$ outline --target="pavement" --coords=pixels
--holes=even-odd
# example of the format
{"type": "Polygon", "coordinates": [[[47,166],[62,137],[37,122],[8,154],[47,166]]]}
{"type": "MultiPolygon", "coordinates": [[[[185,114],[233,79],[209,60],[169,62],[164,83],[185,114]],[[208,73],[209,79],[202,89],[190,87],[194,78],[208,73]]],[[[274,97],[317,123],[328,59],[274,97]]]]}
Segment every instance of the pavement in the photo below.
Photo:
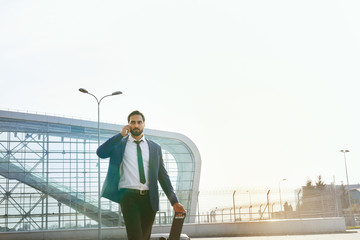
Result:
{"type": "Polygon", "coordinates": [[[344,233],[321,234],[296,235],[292,235],[270,236],[251,236],[237,237],[215,238],[193,238],[191,239],[202,240],[255,240],[360,240],[360,229],[355,229],[351,230],[348,230],[344,233]]]}

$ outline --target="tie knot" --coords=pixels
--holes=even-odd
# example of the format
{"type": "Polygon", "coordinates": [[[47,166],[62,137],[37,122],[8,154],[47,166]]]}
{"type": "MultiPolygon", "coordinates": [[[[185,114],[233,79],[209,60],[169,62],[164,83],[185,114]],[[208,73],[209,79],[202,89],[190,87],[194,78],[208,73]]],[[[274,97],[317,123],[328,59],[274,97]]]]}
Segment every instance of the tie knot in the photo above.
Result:
{"type": "Polygon", "coordinates": [[[134,141],[138,146],[143,140],[138,141],[134,140],[134,141]]]}

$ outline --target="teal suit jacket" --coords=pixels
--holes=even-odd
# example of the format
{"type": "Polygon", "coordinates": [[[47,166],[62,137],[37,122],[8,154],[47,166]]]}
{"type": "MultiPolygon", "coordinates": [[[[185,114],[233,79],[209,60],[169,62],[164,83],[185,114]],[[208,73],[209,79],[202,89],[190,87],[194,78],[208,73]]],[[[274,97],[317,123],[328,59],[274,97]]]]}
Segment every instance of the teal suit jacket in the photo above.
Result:
{"type": "MultiPolygon", "coordinates": [[[[115,202],[120,203],[125,190],[118,189],[120,178],[120,164],[122,163],[126,145],[129,136],[124,137],[119,133],[109,139],[97,149],[97,155],[101,158],[110,158],[107,175],[102,190],[102,197],[103,197],[115,202]]],[[[158,182],[159,182],[168,199],[172,205],[178,202],[176,195],[173,188],[169,177],[164,165],[164,160],[163,162],[161,147],[153,141],[146,139],[149,147],[149,192],[152,209],[155,211],[159,211],[159,199],[158,182]]]]}

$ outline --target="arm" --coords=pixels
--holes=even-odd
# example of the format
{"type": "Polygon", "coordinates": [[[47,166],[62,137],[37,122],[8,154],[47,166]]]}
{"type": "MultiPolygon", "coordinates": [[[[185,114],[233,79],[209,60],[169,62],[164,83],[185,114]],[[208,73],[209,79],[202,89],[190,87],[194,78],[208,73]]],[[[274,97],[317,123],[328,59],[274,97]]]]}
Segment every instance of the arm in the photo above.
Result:
{"type": "Polygon", "coordinates": [[[180,204],[175,193],[173,188],[169,177],[163,161],[162,156],[161,149],[160,152],[160,156],[159,175],[159,179],[158,177],[161,186],[167,196],[167,197],[172,205],[175,212],[186,212],[182,204],[180,204]]]}
{"type": "Polygon", "coordinates": [[[117,134],[109,139],[104,143],[100,146],[98,148],[96,154],[101,158],[106,158],[110,157],[111,152],[116,144],[120,142],[123,137],[127,136],[127,135],[129,131],[129,126],[127,125],[125,126],[124,126],[119,134],[117,134]]]}

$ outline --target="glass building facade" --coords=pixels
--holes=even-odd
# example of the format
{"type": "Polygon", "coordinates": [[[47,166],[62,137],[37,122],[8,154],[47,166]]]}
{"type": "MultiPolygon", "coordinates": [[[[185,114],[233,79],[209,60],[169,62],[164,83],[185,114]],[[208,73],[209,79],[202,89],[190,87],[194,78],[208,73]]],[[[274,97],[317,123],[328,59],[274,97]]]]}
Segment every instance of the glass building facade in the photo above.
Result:
{"type": "MultiPolygon", "coordinates": [[[[0,111],[0,231],[29,231],[55,229],[86,228],[98,228],[98,158],[95,152],[98,146],[97,122],[88,121],[34,114],[5,111],[0,111]]],[[[179,200],[188,211],[187,222],[194,222],[195,218],[201,165],[200,155],[196,147],[190,139],[180,134],[146,129],[145,134],[148,138],[161,145],[165,164],[179,200]]],[[[102,227],[115,227],[124,225],[119,205],[106,199],[102,198],[101,202],[102,220],[102,227]]],[[[172,220],[173,210],[165,195],[159,186],[160,208],[155,221],[155,225],[170,224],[172,220]]],[[[119,132],[121,125],[100,123],[100,143],[119,132]]],[[[109,159],[101,159],[100,169],[101,187],[106,175],[109,159]]]]}

